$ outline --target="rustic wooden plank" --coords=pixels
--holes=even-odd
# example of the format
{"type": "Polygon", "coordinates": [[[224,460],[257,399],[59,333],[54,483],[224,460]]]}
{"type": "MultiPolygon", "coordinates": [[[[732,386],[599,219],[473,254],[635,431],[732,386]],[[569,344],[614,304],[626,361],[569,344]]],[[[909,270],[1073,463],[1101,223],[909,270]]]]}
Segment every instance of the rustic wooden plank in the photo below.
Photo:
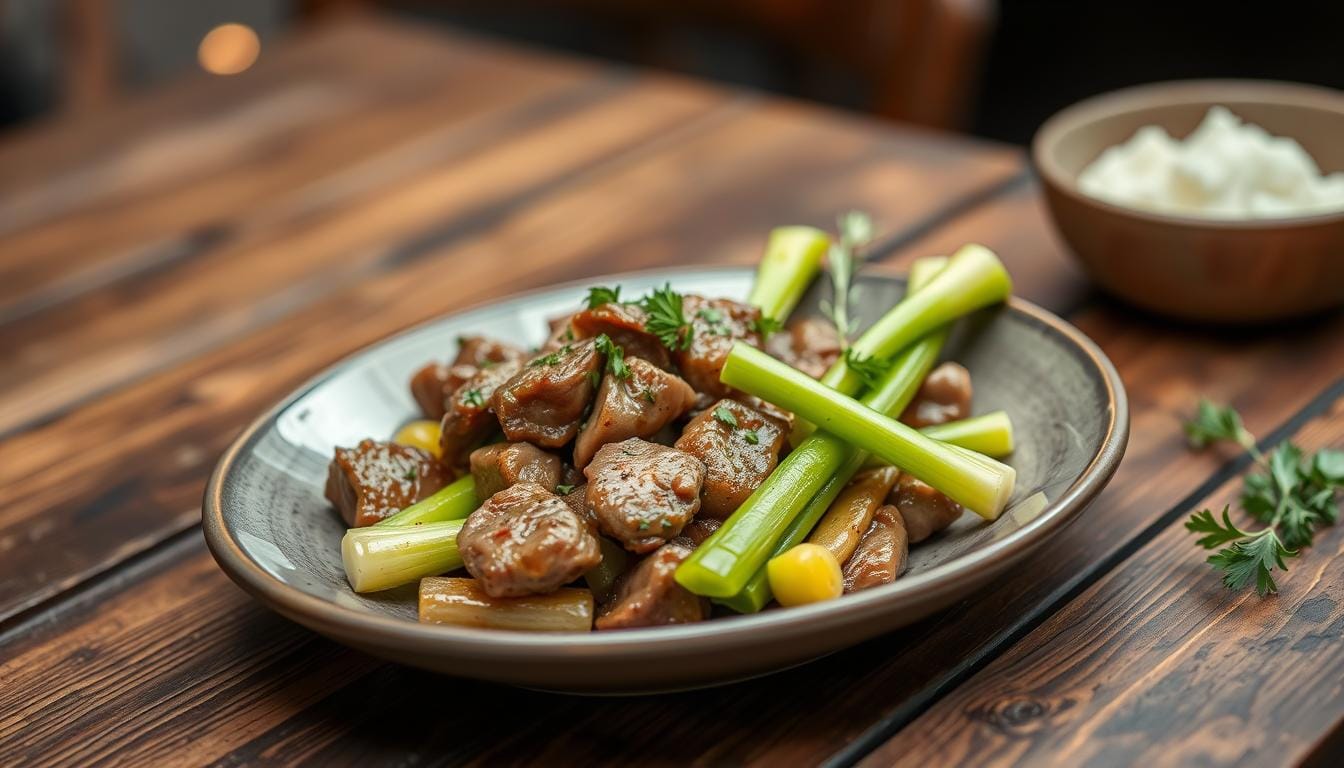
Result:
{"type": "MultiPolygon", "coordinates": [[[[95,700],[118,693],[91,729],[115,727],[117,734],[153,733],[121,748],[131,759],[174,744],[192,759],[386,760],[619,763],[655,753],[670,762],[814,763],[835,752],[891,710],[938,687],[967,658],[983,653],[1048,594],[1064,588],[1076,569],[1049,569],[1034,580],[1028,572],[979,599],[914,627],[791,672],[711,691],[614,701],[565,698],[440,678],[385,665],[369,671],[358,654],[337,652],[330,644],[267,616],[223,583],[194,541],[185,542],[188,554],[137,582],[86,597],[92,603],[108,602],[107,612],[85,615],[77,597],[57,616],[24,629],[9,645],[16,667],[64,676],[95,700]],[[138,628],[114,626],[126,601],[200,583],[183,600],[201,607],[202,617],[173,631],[193,638],[190,651],[152,675],[137,674],[133,642],[138,628]],[[100,652],[107,674],[86,675],[69,659],[83,638],[98,636],[100,652]],[[380,721],[393,709],[404,714],[395,739],[350,724],[380,721]],[[210,679],[228,681],[223,685],[197,684],[191,688],[190,718],[164,706],[186,684],[210,679]],[[450,689],[473,706],[452,709],[453,728],[444,728],[444,691],[450,689]],[[321,690],[291,700],[276,694],[276,676],[304,691],[321,690]],[[281,644],[286,661],[275,664],[253,657],[281,644]],[[261,627],[245,642],[230,633],[238,623],[261,627]],[[66,649],[38,658],[40,647],[66,649]]],[[[1216,456],[1188,454],[1172,431],[1177,415],[1197,390],[1232,399],[1247,415],[1251,428],[1265,432],[1301,404],[1320,377],[1309,367],[1302,379],[1272,387],[1250,375],[1233,375],[1243,361],[1254,369],[1316,358],[1340,341],[1333,327],[1275,353],[1276,338],[1252,339],[1245,345],[1184,331],[1165,344],[1158,339],[1169,331],[1141,324],[1129,334],[1113,328],[1123,311],[1106,306],[1086,310],[1081,319],[1109,350],[1129,384],[1136,411],[1135,439],[1121,475],[1101,503],[1045,558],[1068,561],[1071,547],[1088,556],[1131,539],[1143,526],[1138,518],[1176,503],[1219,466],[1216,456]]],[[[1012,233],[1012,222],[1034,227],[1030,216],[971,213],[976,232],[964,231],[961,221],[896,255],[897,261],[934,250],[933,243],[977,239],[994,246],[1023,242],[1014,259],[1023,292],[1053,295],[1057,271],[1028,269],[1032,253],[1042,267],[1064,263],[1044,237],[1033,249],[1027,236],[1012,233]],[[987,223],[997,219],[1007,230],[992,232],[987,223]]],[[[55,726],[27,737],[16,732],[15,750],[57,749],[88,730],[55,726]]],[[[59,721],[60,709],[39,700],[15,711],[28,722],[59,721]]],[[[243,391],[258,378],[234,378],[243,391]]],[[[732,252],[732,259],[748,260],[753,254],[732,252]]],[[[1015,205],[1030,204],[1024,191],[1015,205]]]]}
{"type": "Polygon", "coordinates": [[[601,79],[511,107],[498,102],[435,132],[435,143],[414,142],[412,157],[402,159],[394,149],[364,163],[352,184],[335,175],[241,213],[193,256],[133,280],[121,280],[0,327],[0,346],[13,350],[12,362],[0,372],[0,434],[40,421],[87,398],[233,338],[345,286],[395,267],[396,244],[435,232],[445,239],[463,235],[485,214],[520,205],[537,191],[577,182],[575,175],[605,166],[680,127],[695,126],[731,101],[717,92],[665,82],[601,79]],[[89,323],[89,317],[115,318],[115,322],[89,323]]]}
{"type": "Polygon", "coordinates": [[[450,123],[592,79],[596,68],[560,61],[544,67],[528,56],[500,53],[500,48],[457,37],[433,38],[393,24],[339,25],[264,57],[255,69],[235,78],[211,78],[199,72],[175,86],[92,119],[62,121],[8,138],[0,147],[0,247],[7,255],[0,267],[0,318],[24,312],[81,289],[174,260],[201,238],[208,242],[238,216],[273,195],[290,193],[357,168],[360,160],[400,145],[440,123],[450,123]]]}
{"type": "Polygon", "coordinates": [[[197,505],[210,462],[241,424],[317,369],[389,332],[489,296],[589,274],[669,263],[752,262],[769,225],[783,221],[826,222],[837,211],[857,204],[874,210],[884,231],[898,231],[960,198],[1010,177],[1021,167],[1015,153],[878,130],[872,124],[793,105],[745,106],[702,131],[670,132],[662,142],[614,161],[576,183],[543,191],[480,215],[461,237],[392,243],[385,262],[396,269],[364,278],[216,349],[142,381],[135,388],[114,391],[0,444],[0,542],[28,542],[0,564],[0,617],[12,615],[197,522],[197,505]],[[495,268],[501,253],[511,256],[507,274],[495,268]]]}
{"type": "MultiPolygon", "coordinates": [[[[1339,654],[1344,622],[1344,527],[1327,528],[1278,581],[1280,594],[1262,599],[1251,590],[1229,593],[1206,564],[1181,520],[1188,510],[1182,509],[1151,541],[864,760],[864,765],[962,764],[984,766],[1049,763],[1080,765],[1178,764],[1291,766],[1308,758],[1319,742],[1344,727],[1344,654],[1339,654]]],[[[1343,385],[1319,403],[1328,410],[1289,437],[1307,449],[1344,445],[1343,385]]],[[[1236,505],[1242,481],[1232,478],[1192,508],[1236,505]]]]}

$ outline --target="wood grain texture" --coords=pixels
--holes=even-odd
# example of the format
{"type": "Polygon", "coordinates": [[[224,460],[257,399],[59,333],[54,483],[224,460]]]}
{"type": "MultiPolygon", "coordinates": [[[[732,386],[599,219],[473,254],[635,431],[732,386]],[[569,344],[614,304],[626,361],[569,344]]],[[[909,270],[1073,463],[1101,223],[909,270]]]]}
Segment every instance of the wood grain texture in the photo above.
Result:
{"type": "MultiPolygon", "coordinates": [[[[1179,519],[1043,624],[872,754],[864,765],[958,764],[984,766],[1050,764],[1294,766],[1309,756],[1324,736],[1344,726],[1344,526],[1325,529],[1285,574],[1275,574],[1281,593],[1261,599],[1253,591],[1227,592],[1179,519]]],[[[1328,413],[1304,426],[1292,439],[1307,450],[1344,446],[1344,401],[1335,400],[1328,413]]],[[[1242,481],[1233,478],[1191,508],[1236,506],[1242,481]]]]}
{"type": "MultiPolygon", "coordinates": [[[[106,717],[129,717],[117,732],[141,733],[153,724],[155,736],[121,748],[120,754],[149,758],[166,744],[183,745],[191,761],[216,759],[233,764],[254,760],[346,762],[393,760],[424,762],[619,763],[655,754],[667,763],[808,764],[824,760],[884,715],[937,687],[959,662],[983,650],[1069,577],[1069,569],[1048,569],[1042,574],[1024,574],[983,597],[909,629],[789,672],[712,691],[612,701],[567,698],[446,679],[388,665],[366,666],[367,659],[278,621],[227,587],[194,540],[182,544],[189,552],[138,582],[107,590],[114,605],[129,604],[135,592],[166,593],[196,579],[207,584],[189,596],[208,616],[175,626],[174,633],[193,637],[192,649],[172,661],[172,674],[191,680],[218,679],[248,681],[198,693],[191,716],[156,722],[139,713],[162,711],[173,688],[161,679],[168,671],[141,675],[132,627],[110,629],[121,609],[94,616],[70,607],[67,619],[23,626],[11,644],[24,668],[48,666],[46,674],[85,679],[65,656],[29,657],[56,642],[82,648],[80,638],[98,636],[112,674],[83,690],[91,697],[120,693],[106,717]],[[286,646],[285,678],[316,694],[289,700],[274,693],[274,669],[258,658],[257,643],[286,646]],[[410,713],[402,729],[420,737],[392,737],[350,724],[376,720],[392,706],[410,713]],[[474,702],[470,711],[454,710],[454,729],[441,728],[443,692],[449,688],[474,702]],[[239,623],[268,627],[256,640],[238,639],[231,627],[239,623]]],[[[1129,320],[1123,309],[1102,305],[1081,313],[1119,365],[1148,429],[1137,430],[1124,471],[1100,503],[1056,548],[1068,567],[1126,541],[1143,527],[1136,517],[1176,503],[1220,465],[1217,456],[1187,454],[1176,431],[1177,415],[1200,390],[1234,398],[1255,429],[1269,429],[1309,396],[1279,388],[1259,393],[1255,378],[1231,375],[1239,353],[1232,338],[1218,343],[1196,332],[1178,332],[1166,347],[1158,339],[1173,331],[1141,324],[1129,335],[1112,326],[1129,320]],[[1171,465],[1155,483],[1154,465],[1171,465]]],[[[1013,227],[1038,228],[1028,193],[1005,198],[1006,214],[992,204],[892,256],[896,263],[971,238],[1001,249],[1017,271],[1020,291],[1030,296],[1075,295],[1060,289],[1059,271],[1068,267],[1039,227],[1036,240],[1013,227]]],[[[82,730],[74,728],[32,739],[15,734],[19,750],[54,749],[82,730]]],[[[1266,338],[1248,348],[1258,366],[1282,363],[1266,338]]],[[[1323,333],[1280,355],[1327,349],[1339,338],[1323,333]]],[[[46,721],[60,712],[36,705],[25,710],[30,721],[46,721]]],[[[265,379],[259,376],[239,380],[261,387],[265,379]]],[[[732,258],[752,259],[746,250],[732,258]]]]}
{"type": "MultiPolygon", "coordinates": [[[[660,265],[754,260],[769,227],[780,222],[826,223],[837,211],[856,206],[872,209],[883,232],[897,232],[1019,172],[1020,160],[1014,152],[880,129],[876,124],[796,105],[724,97],[658,77],[473,151],[472,156],[370,192],[343,208],[272,230],[258,225],[255,238],[183,263],[179,268],[96,293],[113,307],[108,328],[57,323],[54,338],[34,327],[33,354],[50,355],[52,347],[84,350],[41,387],[20,381],[0,404],[16,417],[32,413],[35,401],[53,409],[46,418],[0,442],[0,537],[12,555],[0,564],[0,621],[196,523],[200,493],[214,457],[246,421],[318,369],[390,332],[490,297],[586,275],[660,265]],[[508,254],[511,270],[496,269],[499,255],[508,254]]],[[[270,208],[250,214],[267,221],[270,208]]]]}

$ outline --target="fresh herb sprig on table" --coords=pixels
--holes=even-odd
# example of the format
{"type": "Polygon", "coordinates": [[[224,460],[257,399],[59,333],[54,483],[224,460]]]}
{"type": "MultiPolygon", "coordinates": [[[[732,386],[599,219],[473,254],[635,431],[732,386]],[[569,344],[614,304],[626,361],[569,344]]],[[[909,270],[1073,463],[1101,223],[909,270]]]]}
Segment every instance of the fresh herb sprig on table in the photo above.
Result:
{"type": "Polygon", "coordinates": [[[1192,447],[1201,448],[1223,441],[1238,445],[1251,455],[1260,471],[1245,476],[1240,507],[1263,527],[1259,530],[1245,531],[1233,523],[1226,505],[1219,518],[1209,509],[1194,512],[1184,526],[1199,537],[1197,544],[1207,550],[1219,550],[1206,561],[1222,573],[1224,585],[1233,590],[1243,589],[1253,581],[1260,596],[1277,592],[1272,570],[1287,571],[1286,559],[1298,556],[1300,548],[1311,545],[1316,530],[1338,521],[1337,491],[1344,488],[1344,450],[1323,449],[1307,456],[1294,444],[1285,440],[1266,455],[1257,448],[1254,436],[1246,429],[1236,410],[1201,399],[1196,416],[1183,426],[1192,447]]]}

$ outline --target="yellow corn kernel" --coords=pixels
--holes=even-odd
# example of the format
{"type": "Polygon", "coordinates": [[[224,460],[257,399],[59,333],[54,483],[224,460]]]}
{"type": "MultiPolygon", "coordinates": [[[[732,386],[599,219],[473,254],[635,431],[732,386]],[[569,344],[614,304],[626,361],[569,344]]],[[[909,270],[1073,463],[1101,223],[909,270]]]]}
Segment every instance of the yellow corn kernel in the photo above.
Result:
{"type": "Polygon", "coordinates": [[[441,430],[439,422],[428,420],[416,420],[406,424],[395,435],[393,442],[403,445],[419,448],[428,452],[438,459],[441,455],[440,440],[441,430]]]}
{"type": "Polygon", "coordinates": [[[767,574],[770,586],[776,600],[783,606],[793,606],[833,599],[840,596],[843,590],[843,579],[840,566],[835,557],[828,549],[816,544],[802,543],[767,561],[767,574]]]}

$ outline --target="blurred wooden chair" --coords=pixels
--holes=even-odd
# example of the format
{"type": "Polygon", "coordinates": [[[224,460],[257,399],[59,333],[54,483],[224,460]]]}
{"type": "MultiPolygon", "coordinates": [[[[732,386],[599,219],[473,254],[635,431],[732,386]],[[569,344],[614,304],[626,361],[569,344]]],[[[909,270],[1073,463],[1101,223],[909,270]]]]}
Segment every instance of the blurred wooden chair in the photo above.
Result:
{"type": "MultiPolygon", "coordinates": [[[[639,40],[640,63],[684,70],[687,50],[678,47],[671,30],[688,25],[727,29],[783,50],[787,64],[826,66],[857,82],[866,110],[890,118],[943,129],[963,128],[976,92],[981,61],[995,18],[996,0],[418,0],[296,0],[296,7],[304,20],[366,10],[378,6],[513,9],[556,8],[599,18],[639,40]]],[[[64,0],[61,22],[65,39],[63,103],[71,110],[87,110],[114,98],[119,88],[113,4],[105,0],[64,0]]]]}
{"type": "Polygon", "coordinates": [[[418,0],[298,0],[304,14],[315,16],[360,10],[375,5],[463,10],[476,7],[528,9],[557,8],[598,16],[640,38],[641,63],[677,69],[684,69],[668,30],[687,24],[726,28],[783,48],[791,59],[823,64],[859,81],[869,111],[890,118],[943,129],[964,128],[977,89],[980,68],[996,15],[997,0],[418,0]]]}

